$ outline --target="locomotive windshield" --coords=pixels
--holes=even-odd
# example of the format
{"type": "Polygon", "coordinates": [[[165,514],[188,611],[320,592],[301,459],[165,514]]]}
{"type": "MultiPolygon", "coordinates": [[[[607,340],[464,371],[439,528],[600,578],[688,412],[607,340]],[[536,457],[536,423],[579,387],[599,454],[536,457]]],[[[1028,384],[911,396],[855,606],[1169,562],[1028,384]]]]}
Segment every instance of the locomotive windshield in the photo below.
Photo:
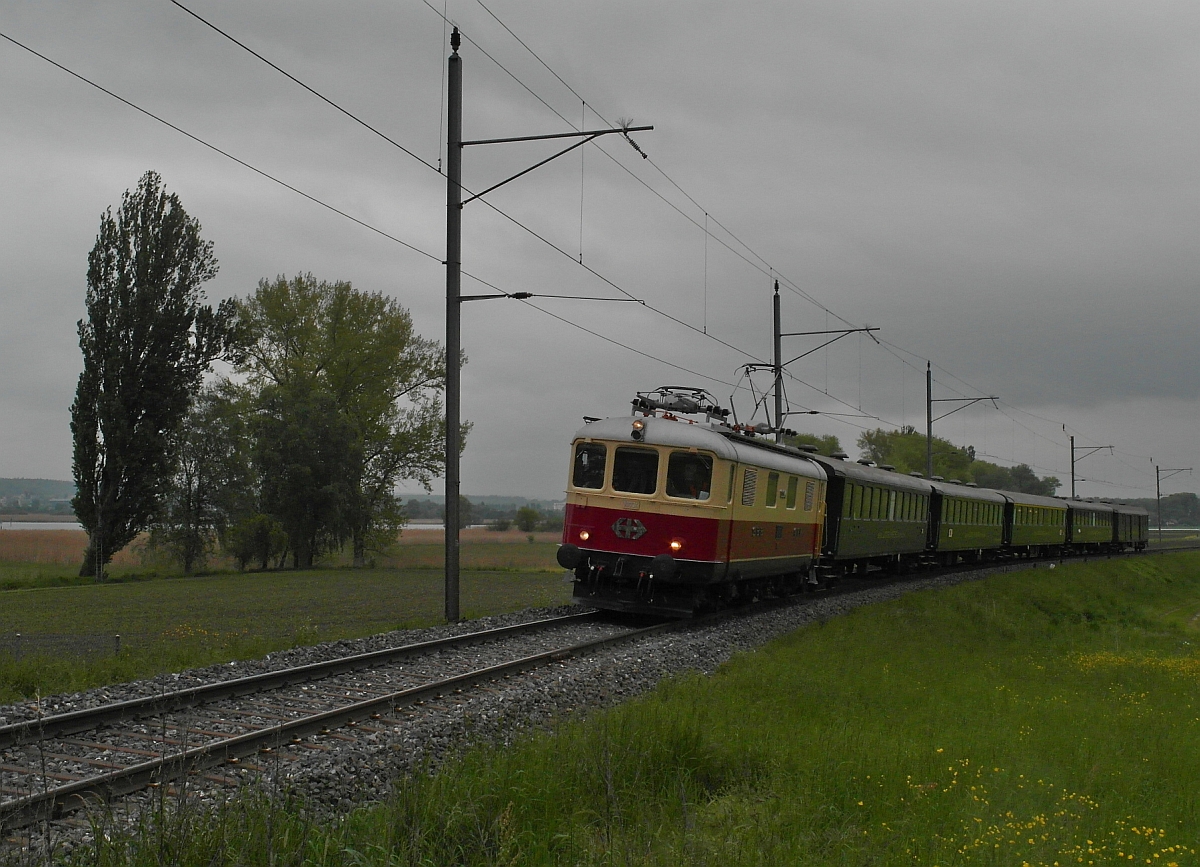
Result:
{"type": "Polygon", "coordinates": [[[572,482],[576,488],[585,488],[598,489],[603,488],[607,450],[605,445],[597,443],[579,443],[576,447],[572,482]]]}
{"type": "Polygon", "coordinates": [[[626,493],[645,494],[654,494],[657,487],[657,480],[659,456],[657,451],[652,449],[629,447],[618,447],[615,452],[612,482],[613,490],[626,493]]]}
{"type": "Polygon", "coordinates": [[[666,486],[667,496],[700,500],[707,500],[710,496],[713,459],[708,456],[679,451],[671,452],[668,464],[666,486]]]}

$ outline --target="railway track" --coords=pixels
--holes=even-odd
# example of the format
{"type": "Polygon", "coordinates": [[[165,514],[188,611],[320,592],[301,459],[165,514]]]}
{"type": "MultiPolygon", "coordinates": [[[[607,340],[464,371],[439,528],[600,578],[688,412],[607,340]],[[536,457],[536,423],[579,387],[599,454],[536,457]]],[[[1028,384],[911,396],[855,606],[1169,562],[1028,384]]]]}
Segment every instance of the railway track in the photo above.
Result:
{"type": "MultiPolygon", "coordinates": [[[[771,602],[706,618],[641,627],[620,626],[594,613],[575,614],[371,652],[0,726],[0,831],[7,832],[197,773],[220,785],[237,781],[231,777],[209,773],[221,765],[246,768],[249,757],[290,747],[320,747],[305,740],[314,735],[345,738],[335,730],[348,725],[361,734],[401,723],[393,716],[398,710],[609,647],[670,630],[701,628],[711,621],[909,582],[906,577],[847,577],[832,591],[771,602]],[[470,660],[454,655],[469,647],[478,649],[470,660]]],[[[988,574],[1048,566],[1047,562],[1023,561],[933,570],[917,578],[980,572],[988,574]]],[[[1179,548],[1147,553],[1172,553],[1179,548]]]]}
{"type": "Polygon", "coordinates": [[[345,657],[12,724],[0,727],[0,831],[6,832],[226,764],[236,765],[246,758],[346,726],[392,722],[390,715],[399,709],[560,660],[671,628],[673,623],[639,627],[619,626],[590,611],[345,657]],[[470,646],[487,661],[484,665],[455,653],[470,646]],[[595,634],[580,640],[580,626],[595,634]]]}

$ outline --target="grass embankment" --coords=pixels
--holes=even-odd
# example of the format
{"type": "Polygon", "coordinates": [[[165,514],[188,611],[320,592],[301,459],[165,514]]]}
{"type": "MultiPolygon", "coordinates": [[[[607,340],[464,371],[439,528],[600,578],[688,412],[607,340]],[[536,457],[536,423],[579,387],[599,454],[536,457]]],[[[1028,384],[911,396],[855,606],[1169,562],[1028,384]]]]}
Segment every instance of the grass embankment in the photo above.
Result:
{"type": "MultiPolygon", "coordinates": [[[[0,589],[0,604],[0,637],[10,637],[0,647],[0,702],[86,688],[231,660],[252,658],[297,645],[367,635],[396,628],[430,625],[442,620],[444,575],[439,545],[424,542],[398,546],[395,568],[358,569],[338,568],[257,573],[227,573],[198,577],[162,577],[129,564],[117,565],[104,585],[75,577],[73,568],[48,562],[0,563],[0,589]],[[121,635],[121,653],[113,654],[116,633],[121,635]],[[70,652],[100,645],[99,653],[70,652]],[[45,650],[49,636],[61,651],[45,650]],[[15,634],[23,635],[19,657],[15,634]]],[[[554,563],[554,543],[541,541],[530,544],[522,538],[520,543],[464,542],[460,611],[468,618],[569,602],[571,592],[554,563]]],[[[47,532],[4,533],[4,537],[45,536],[47,532]]],[[[61,549],[42,541],[46,555],[61,549]]]]}
{"type": "Polygon", "coordinates": [[[1200,657],[1195,647],[1200,609],[1200,554],[1178,554],[1041,569],[909,596],[799,631],[752,655],[740,656],[711,678],[689,677],[666,684],[650,696],[508,749],[478,748],[434,775],[400,781],[389,803],[325,823],[253,796],[130,841],[113,841],[93,863],[112,865],[179,863],[356,865],[363,864],[944,864],[1195,864],[1200,827],[1200,657]]]}

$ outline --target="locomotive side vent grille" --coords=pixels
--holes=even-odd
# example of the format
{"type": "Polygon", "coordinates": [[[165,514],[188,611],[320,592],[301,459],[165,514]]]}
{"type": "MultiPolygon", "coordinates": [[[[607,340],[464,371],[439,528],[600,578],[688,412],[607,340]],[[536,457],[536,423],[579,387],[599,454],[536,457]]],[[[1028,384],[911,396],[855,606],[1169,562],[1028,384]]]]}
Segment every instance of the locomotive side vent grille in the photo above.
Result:
{"type": "Polygon", "coordinates": [[[743,487],[741,502],[743,506],[753,506],[756,498],[758,473],[756,469],[746,467],[744,476],[743,487]]]}

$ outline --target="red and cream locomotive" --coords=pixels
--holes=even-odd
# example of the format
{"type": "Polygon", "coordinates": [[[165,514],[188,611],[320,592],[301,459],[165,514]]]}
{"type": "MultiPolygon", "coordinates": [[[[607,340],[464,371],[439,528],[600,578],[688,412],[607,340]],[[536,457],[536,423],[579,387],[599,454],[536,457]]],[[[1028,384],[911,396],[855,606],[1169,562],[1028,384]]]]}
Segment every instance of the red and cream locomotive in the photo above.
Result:
{"type": "Polygon", "coordinates": [[[813,566],[820,555],[825,499],[825,472],[798,452],[744,436],[726,422],[728,411],[719,408],[706,392],[666,387],[636,398],[632,417],[589,421],[575,436],[559,564],[575,573],[575,599],[613,609],[688,615],[698,610],[721,606],[739,597],[794,592],[813,579],[813,566]]]}

